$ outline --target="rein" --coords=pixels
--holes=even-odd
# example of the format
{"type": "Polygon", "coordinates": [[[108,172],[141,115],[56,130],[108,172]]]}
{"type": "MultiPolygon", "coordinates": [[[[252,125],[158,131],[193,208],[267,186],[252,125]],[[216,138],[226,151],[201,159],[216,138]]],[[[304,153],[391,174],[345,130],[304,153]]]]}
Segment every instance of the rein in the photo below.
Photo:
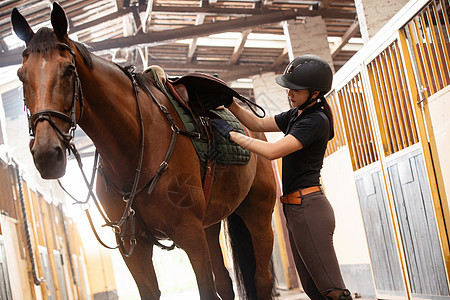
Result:
{"type": "MultiPolygon", "coordinates": [[[[117,244],[114,248],[105,244],[98,235],[89,212],[88,208],[84,209],[93,233],[101,245],[112,250],[118,248],[125,257],[129,257],[132,253],[137,242],[135,231],[135,211],[133,207],[135,196],[148,186],[149,187],[148,194],[152,192],[159,178],[168,166],[168,161],[172,154],[177,134],[181,132],[176,125],[165,107],[159,103],[151,91],[148,92],[169,121],[173,132],[169,148],[162,163],[149,182],[139,189],[137,189],[143,161],[144,149],[144,127],[142,113],[139,96],[139,90],[134,71],[124,70],[127,76],[131,79],[138,107],[141,134],[139,159],[132,187],[130,192],[124,193],[111,184],[122,196],[125,203],[126,207],[119,221],[111,221],[107,216],[93,191],[93,186],[98,160],[98,153],[96,149],[91,181],[89,181],[82,167],[81,158],[74,144],[74,132],[77,126],[77,122],[83,116],[83,109],[81,85],[79,77],[76,71],[75,58],[75,54],[69,46],[63,43],[56,43],[57,47],[63,50],[67,50],[73,57],[72,61],[74,66],[74,88],[72,106],[70,110],[70,115],[65,113],[53,110],[41,110],[30,115],[28,108],[27,110],[30,137],[34,138],[36,125],[38,122],[47,121],[61,137],[67,148],[75,157],[88,190],[88,194],[85,201],[80,201],[76,199],[64,188],[59,179],[58,182],[61,188],[75,201],[74,204],[87,204],[91,197],[105,222],[104,226],[111,227],[116,237],[117,244]],[[64,132],[53,122],[52,116],[70,124],[69,132],[64,132]],[[124,245],[128,225],[130,225],[130,248],[128,252],[124,245]],[[78,119],[76,117],[76,102],[80,101],[80,115],[78,119]]],[[[162,249],[169,250],[174,249],[175,245],[167,246],[160,243],[157,239],[153,237],[153,243],[162,249]]],[[[145,230],[143,222],[138,218],[138,219],[145,230]]],[[[27,108],[25,98],[24,100],[25,109],[27,108]]]]}
{"type": "MultiPolygon", "coordinates": [[[[142,167],[144,151],[144,127],[139,95],[139,89],[135,77],[134,69],[130,70],[123,70],[132,82],[138,109],[141,133],[139,161],[136,170],[134,181],[130,192],[124,192],[117,188],[105,175],[101,167],[99,171],[107,183],[113,187],[115,191],[119,193],[126,204],[126,207],[119,221],[112,222],[106,215],[93,191],[93,185],[96,168],[98,164],[98,154],[97,149],[95,152],[94,165],[90,182],[88,180],[82,168],[81,158],[76,149],[74,143],[70,143],[70,148],[76,158],[86,184],[89,190],[86,201],[78,201],[71,195],[60,185],[63,189],[71,198],[75,200],[75,204],[86,204],[91,197],[105,222],[104,226],[108,226],[112,228],[118,244],[114,247],[107,246],[100,238],[96,230],[89,212],[87,209],[85,210],[88,220],[93,232],[100,244],[109,249],[114,249],[118,248],[125,257],[129,257],[132,253],[137,243],[135,229],[135,219],[136,213],[133,207],[135,196],[148,186],[148,194],[151,194],[159,178],[168,167],[168,163],[173,151],[177,134],[173,133],[169,147],[164,159],[155,173],[147,183],[140,189],[137,188],[142,167]],[[124,245],[128,225],[130,225],[130,248],[128,252],[124,245]]],[[[171,246],[166,246],[153,237],[153,243],[164,250],[171,250],[175,248],[174,242],[171,246]]],[[[158,102],[154,95],[150,92],[152,98],[163,112],[165,116],[171,118],[167,109],[158,102]]],[[[146,230],[145,225],[139,217],[142,228],[146,230]]],[[[176,126],[172,119],[171,127],[176,126]]]]}

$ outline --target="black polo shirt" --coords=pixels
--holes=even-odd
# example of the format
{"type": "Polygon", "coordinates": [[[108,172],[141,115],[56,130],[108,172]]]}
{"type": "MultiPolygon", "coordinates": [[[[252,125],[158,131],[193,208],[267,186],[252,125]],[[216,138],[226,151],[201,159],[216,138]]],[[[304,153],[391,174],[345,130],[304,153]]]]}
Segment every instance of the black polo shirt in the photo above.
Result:
{"type": "Polygon", "coordinates": [[[290,134],[299,140],[302,144],[303,148],[283,157],[282,160],[282,172],[283,194],[285,195],[293,192],[301,188],[320,185],[320,171],[323,164],[323,160],[329,138],[330,130],[329,120],[318,103],[305,110],[298,117],[298,108],[294,108],[282,113],[275,115],[275,121],[282,132],[286,135],[290,134]]]}

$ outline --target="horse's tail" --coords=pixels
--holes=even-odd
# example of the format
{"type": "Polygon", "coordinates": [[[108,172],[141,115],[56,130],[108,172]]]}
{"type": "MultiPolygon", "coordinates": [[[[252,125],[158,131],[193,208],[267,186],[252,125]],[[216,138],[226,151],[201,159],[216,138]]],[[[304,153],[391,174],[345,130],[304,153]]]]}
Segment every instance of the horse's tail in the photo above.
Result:
{"type": "Polygon", "coordinates": [[[231,247],[232,252],[233,266],[235,277],[236,285],[240,299],[247,299],[256,300],[257,296],[256,287],[254,282],[254,278],[256,269],[255,256],[254,258],[253,246],[250,234],[243,220],[236,213],[232,213],[227,219],[226,225],[228,234],[228,241],[231,247]]]}

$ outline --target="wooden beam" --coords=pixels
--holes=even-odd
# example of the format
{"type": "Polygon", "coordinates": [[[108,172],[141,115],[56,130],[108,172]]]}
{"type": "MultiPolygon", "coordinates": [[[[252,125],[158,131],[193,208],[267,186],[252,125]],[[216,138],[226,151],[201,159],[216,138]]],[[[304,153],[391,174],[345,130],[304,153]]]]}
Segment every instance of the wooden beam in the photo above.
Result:
{"type": "Polygon", "coordinates": [[[332,0],[321,0],[320,7],[320,9],[327,9],[330,5],[332,2],[332,0]]]}
{"type": "Polygon", "coordinates": [[[5,39],[0,39],[0,48],[2,51],[3,52],[7,51],[9,50],[7,45],[5,41],[3,40],[5,39]]]}
{"type": "Polygon", "coordinates": [[[127,14],[131,13],[131,8],[128,7],[111,14],[101,17],[89,22],[76,26],[72,28],[70,33],[74,33],[80,31],[85,30],[90,28],[104,23],[121,17],[127,14]]]}
{"type": "Polygon", "coordinates": [[[289,48],[285,47],[275,61],[274,60],[273,66],[276,67],[282,65],[288,55],[288,49],[289,48]]]}
{"type": "Polygon", "coordinates": [[[230,20],[231,21],[222,21],[194,26],[190,26],[169,30],[137,35],[132,37],[126,37],[92,43],[88,44],[93,47],[94,51],[99,51],[118,48],[131,47],[138,45],[153,45],[172,42],[181,39],[191,38],[232,31],[240,31],[257,26],[274,23],[296,18],[296,12],[290,11],[280,11],[278,12],[258,15],[230,20]]]}
{"type": "Polygon", "coordinates": [[[144,16],[144,20],[143,29],[144,33],[147,33],[151,23],[151,15],[153,8],[153,0],[148,0],[147,7],[146,5],[146,10],[144,16]]]}
{"type": "MultiPolygon", "coordinates": [[[[222,21],[194,26],[189,26],[177,29],[154,32],[106,40],[87,44],[93,48],[93,51],[101,51],[120,48],[135,47],[145,45],[149,46],[173,42],[182,39],[191,38],[232,31],[242,31],[246,29],[255,27],[267,24],[280,22],[284,20],[295,19],[298,13],[294,11],[279,11],[273,13],[263,14],[235,19],[228,21],[222,21]]],[[[0,67],[21,63],[21,58],[20,54],[24,48],[17,48],[13,54],[9,51],[4,53],[0,53],[0,67]]]]}
{"type": "Polygon", "coordinates": [[[245,44],[247,40],[248,35],[251,33],[251,29],[247,29],[249,30],[244,30],[241,35],[241,38],[237,45],[235,47],[231,56],[230,61],[230,65],[235,65],[238,60],[240,55],[244,49],[245,44]]]}
{"type": "Polygon", "coordinates": [[[280,72],[280,70],[276,69],[275,70],[272,66],[266,67],[253,67],[249,66],[244,68],[238,68],[237,70],[236,66],[233,70],[226,72],[220,73],[218,72],[220,78],[226,82],[230,82],[237,79],[250,77],[250,76],[262,74],[268,72],[280,72]]]}
{"type": "MultiPolygon", "coordinates": [[[[140,12],[149,10],[148,13],[150,18],[151,12],[158,13],[165,13],[169,12],[178,13],[196,14],[200,13],[211,14],[230,15],[243,16],[265,14],[273,13],[273,10],[249,9],[233,9],[225,8],[203,7],[184,7],[160,6],[152,6],[150,10],[149,5],[147,7],[139,6],[138,8],[140,12]]],[[[287,12],[296,13],[296,16],[303,17],[320,15],[324,18],[347,19],[355,20],[356,13],[352,12],[344,13],[337,10],[328,10],[330,9],[312,11],[314,10],[300,9],[302,10],[284,11],[287,12]]],[[[130,6],[116,12],[83,24],[74,27],[71,31],[72,33],[90,28],[118,18],[132,12],[130,6]]]]}
{"type": "Polygon", "coordinates": [[[122,10],[124,7],[124,0],[116,0],[116,4],[118,11],[122,10]]]}
{"type": "MultiPolygon", "coordinates": [[[[254,9],[232,8],[225,8],[209,6],[207,7],[179,6],[154,6],[152,11],[157,12],[188,13],[196,14],[201,12],[209,14],[234,15],[248,15],[267,14],[272,12],[281,11],[279,10],[271,10],[267,8],[254,9]]],[[[316,16],[320,15],[324,18],[345,19],[355,19],[356,15],[356,12],[343,12],[342,10],[336,9],[313,10],[307,9],[293,9],[289,10],[282,10],[288,12],[294,12],[300,17],[316,16]]]]}
{"type": "Polygon", "coordinates": [[[137,6],[133,6],[135,7],[132,7],[132,13],[135,26],[134,32],[135,34],[139,34],[143,33],[143,29],[142,24],[139,13],[138,7],[137,6]]]}
{"type": "Polygon", "coordinates": [[[356,19],[353,23],[344,34],[341,39],[337,42],[336,43],[331,50],[332,58],[334,59],[342,49],[348,42],[353,36],[357,34],[360,28],[359,27],[359,23],[356,19]]]}
{"type": "Polygon", "coordinates": [[[205,63],[194,63],[186,64],[181,62],[179,63],[175,62],[165,61],[150,60],[148,65],[157,64],[167,70],[201,71],[204,72],[227,72],[235,70],[239,70],[242,71],[247,69],[270,70],[272,69],[272,65],[268,64],[252,64],[238,65],[232,66],[228,64],[224,63],[217,63],[213,62],[205,63]]]}
{"type": "MultiPolygon", "coordinates": [[[[243,30],[296,18],[300,16],[311,16],[324,15],[331,16],[338,11],[332,13],[328,10],[321,11],[319,10],[314,11],[306,10],[284,10],[239,18],[228,21],[223,21],[193,26],[189,26],[172,30],[168,30],[141,34],[134,36],[130,36],[90,43],[88,44],[93,47],[94,51],[100,51],[119,48],[134,47],[142,45],[146,45],[150,46],[165,43],[169,43],[181,39],[191,38],[230,31],[243,31],[243,30]]],[[[121,11],[79,26],[74,26],[72,33],[90,28],[91,27],[124,15],[131,12],[131,8],[125,8],[121,11]]],[[[0,54],[0,67],[21,63],[21,53],[24,49],[22,48],[12,50],[0,54]]],[[[348,13],[346,18],[350,17],[355,18],[356,13],[348,13]]],[[[194,7],[194,9],[203,11],[203,7],[194,7]]],[[[142,5],[138,9],[145,9],[142,5]]],[[[158,6],[154,7],[154,12],[158,6]]],[[[197,10],[192,12],[198,13],[197,10]]]]}
{"type": "MultiPolygon", "coordinates": [[[[187,55],[186,60],[187,63],[191,63],[194,55],[197,48],[197,37],[196,37],[192,39],[189,45],[188,51],[187,55]]],[[[195,25],[199,25],[203,24],[205,16],[205,14],[201,13],[199,15],[198,13],[196,20],[195,25]]]]}

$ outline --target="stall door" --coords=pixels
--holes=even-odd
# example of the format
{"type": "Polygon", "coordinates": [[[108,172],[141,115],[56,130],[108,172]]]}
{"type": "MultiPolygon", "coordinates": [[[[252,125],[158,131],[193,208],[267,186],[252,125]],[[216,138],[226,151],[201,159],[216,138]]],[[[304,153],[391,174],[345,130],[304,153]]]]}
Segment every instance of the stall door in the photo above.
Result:
{"type": "Polygon", "coordinates": [[[421,151],[419,150],[400,157],[389,163],[387,168],[391,184],[402,240],[409,277],[411,288],[413,295],[421,297],[434,295],[443,296],[448,296],[449,292],[441,247],[437,230],[435,213],[433,208],[431,195],[424,163],[424,159],[421,151]]]}
{"type": "Polygon", "coordinates": [[[406,292],[399,259],[390,212],[389,204],[387,200],[385,186],[382,179],[380,167],[360,174],[356,179],[356,185],[361,207],[364,225],[369,249],[376,288],[379,295],[386,295],[405,296],[406,292]]]}

